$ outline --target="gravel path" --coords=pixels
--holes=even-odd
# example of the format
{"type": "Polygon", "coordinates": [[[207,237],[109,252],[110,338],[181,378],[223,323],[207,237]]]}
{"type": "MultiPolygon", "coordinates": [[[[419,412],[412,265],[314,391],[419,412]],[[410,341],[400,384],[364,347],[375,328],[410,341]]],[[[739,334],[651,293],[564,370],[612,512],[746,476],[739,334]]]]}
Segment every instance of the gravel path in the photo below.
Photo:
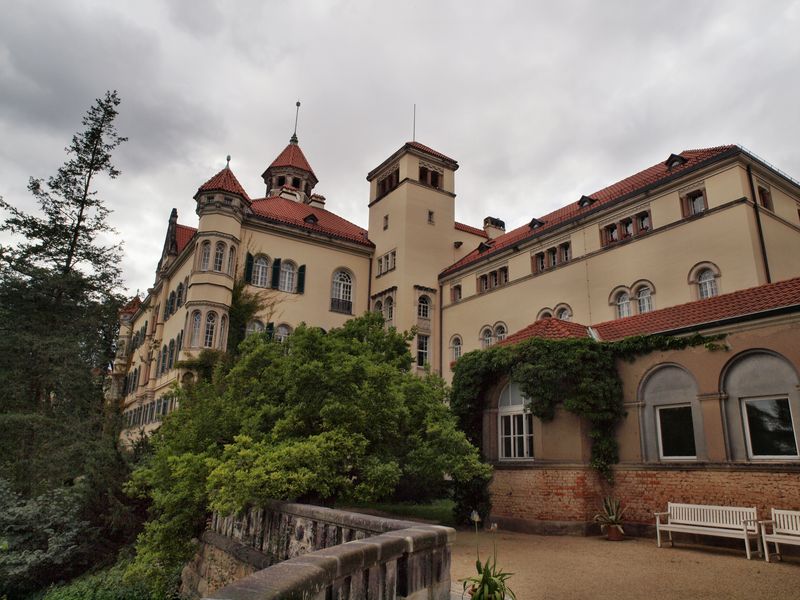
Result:
{"type": "MultiPolygon", "coordinates": [[[[746,560],[743,547],[739,551],[707,546],[692,546],[678,542],[675,548],[657,548],[654,539],[630,538],[622,542],[610,542],[598,537],[539,536],[500,531],[494,534],[481,532],[478,537],[483,561],[492,550],[492,541],[497,543],[498,563],[503,569],[515,573],[510,582],[519,600],[604,599],[712,599],[729,600],[744,599],[800,600],[800,557],[788,557],[785,562],[767,563],[762,559],[746,560]]],[[[458,579],[475,574],[475,532],[460,529],[452,549],[451,573],[454,589],[462,590],[458,579]]]]}

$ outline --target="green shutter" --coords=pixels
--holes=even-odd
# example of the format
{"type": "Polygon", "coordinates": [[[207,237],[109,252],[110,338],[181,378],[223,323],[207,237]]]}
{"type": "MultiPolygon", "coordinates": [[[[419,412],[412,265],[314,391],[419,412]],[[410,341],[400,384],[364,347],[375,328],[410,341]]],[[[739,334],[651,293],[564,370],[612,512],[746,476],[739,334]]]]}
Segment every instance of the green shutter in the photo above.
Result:
{"type": "Polygon", "coordinates": [[[274,324],[273,322],[269,322],[268,324],[267,322],[266,330],[267,338],[271,340],[272,338],[273,340],[274,330],[274,324]]]}
{"type": "Polygon", "coordinates": [[[271,285],[272,288],[277,289],[279,286],[280,279],[280,275],[281,259],[276,257],[273,262],[272,274],[271,285]]]}
{"type": "Polygon", "coordinates": [[[252,254],[247,253],[246,257],[245,274],[245,283],[252,283],[252,274],[253,270],[254,258],[252,254]]]}
{"type": "Polygon", "coordinates": [[[297,291],[298,294],[303,294],[304,292],[305,281],[306,269],[306,265],[301,265],[298,270],[297,291]]]}

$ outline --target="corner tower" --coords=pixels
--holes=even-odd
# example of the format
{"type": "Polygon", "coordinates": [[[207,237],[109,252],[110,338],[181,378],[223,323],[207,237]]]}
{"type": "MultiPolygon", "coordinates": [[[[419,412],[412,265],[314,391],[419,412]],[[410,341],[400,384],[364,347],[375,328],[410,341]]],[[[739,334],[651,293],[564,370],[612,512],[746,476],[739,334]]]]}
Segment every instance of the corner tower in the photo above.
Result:
{"type": "Polygon", "coordinates": [[[318,180],[298,143],[296,132],[291,137],[288,145],[267,168],[261,176],[266,184],[266,197],[279,196],[282,190],[288,189],[299,194],[299,202],[308,203],[312,195],[312,191],[318,182],[318,180]]]}
{"type": "Polygon", "coordinates": [[[455,225],[455,173],[459,164],[453,159],[415,141],[406,143],[366,176],[370,184],[369,225],[370,239],[376,246],[373,268],[370,304],[372,309],[382,311],[387,322],[401,330],[417,327],[418,335],[411,347],[419,369],[426,363],[437,366],[440,347],[438,334],[441,300],[438,284],[438,273],[454,261],[455,225]]]}

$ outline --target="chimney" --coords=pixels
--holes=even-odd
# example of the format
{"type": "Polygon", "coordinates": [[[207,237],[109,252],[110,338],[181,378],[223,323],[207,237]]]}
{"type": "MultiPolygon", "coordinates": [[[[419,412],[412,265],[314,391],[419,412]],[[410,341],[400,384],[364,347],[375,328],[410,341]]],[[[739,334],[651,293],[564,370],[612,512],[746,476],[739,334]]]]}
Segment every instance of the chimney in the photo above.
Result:
{"type": "Polygon", "coordinates": [[[484,231],[490,239],[494,239],[505,233],[505,225],[504,221],[494,217],[489,216],[484,219],[483,226],[484,231]]]}
{"type": "Polygon", "coordinates": [[[310,198],[306,200],[306,204],[307,204],[315,208],[324,208],[326,199],[323,195],[314,193],[316,194],[312,194],[310,198]]]}

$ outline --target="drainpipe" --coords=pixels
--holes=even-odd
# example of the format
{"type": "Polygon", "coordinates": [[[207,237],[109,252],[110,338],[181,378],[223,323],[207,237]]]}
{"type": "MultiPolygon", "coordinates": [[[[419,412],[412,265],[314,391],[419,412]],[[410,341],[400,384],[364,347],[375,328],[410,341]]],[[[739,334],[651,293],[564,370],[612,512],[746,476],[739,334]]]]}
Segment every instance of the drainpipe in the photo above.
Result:
{"type": "Polygon", "coordinates": [[[368,281],[367,304],[367,311],[372,311],[371,302],[371,292],[372,278],[373,260],[374,254],[368,258],[369,262],[368,277],[368,281]]]}
{"type": "Polygon", "coordinates": [[[760,210],[758,204],[758,199],[756,195],[756,191],[754,186],[751,165],[748,164],[746,170],[747,170],[749,185],[752,197],[759,240],[766,278],[766,283],[771,283],[771,276],[769,266],[763,231],[760,215],[760,210]]]}
{"type": "Polygon", "coordinates": [[[439,283],[438,313],[439,345],[439,375],[443,377],[443,305],[444,301],[443,296],[443,285],[439,283]]]}

